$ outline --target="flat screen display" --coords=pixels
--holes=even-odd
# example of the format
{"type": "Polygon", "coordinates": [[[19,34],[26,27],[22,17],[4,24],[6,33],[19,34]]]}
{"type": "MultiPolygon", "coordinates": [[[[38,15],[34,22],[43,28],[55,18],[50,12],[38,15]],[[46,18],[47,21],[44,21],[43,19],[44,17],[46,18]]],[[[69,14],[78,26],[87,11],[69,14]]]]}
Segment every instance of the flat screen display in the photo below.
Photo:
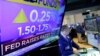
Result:
{"type": "Polygon", "coordinates": [[[55,36],[59,34],[60,28],[62,22],[61,21],[62,19],[59,12],[58,13],[59,9],[58,11],[60,5],[59,0],[0,0],[0,37],[1,49],[2,55],[8,54],[12,52],[28,46],[43,40],[47,38],[50,38],[51,36],[55,36]]]}
{"type": "Polygon", "coordinates": [[[100,17],[97,17],[97,24],[98,30],[100,33],[100,17]]]}
{"type": "Polygon", "coordinates": [[[96,31],[94,32],[98,31],[97,28],[96,19],[85,19],[85,27],[87,31],[96,31]]]}

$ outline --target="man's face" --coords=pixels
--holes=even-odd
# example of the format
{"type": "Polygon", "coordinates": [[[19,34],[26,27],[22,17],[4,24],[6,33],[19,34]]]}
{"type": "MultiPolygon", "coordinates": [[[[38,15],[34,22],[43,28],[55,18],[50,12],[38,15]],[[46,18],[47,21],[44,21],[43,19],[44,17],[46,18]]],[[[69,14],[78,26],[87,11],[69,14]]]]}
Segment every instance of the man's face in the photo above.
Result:
{"type": "Polygon", "coordinates": [[[71,30],[72,29],[67,28],[69,29],[65,29],[64,32],[65,35],[68,35],[71,30]]]}

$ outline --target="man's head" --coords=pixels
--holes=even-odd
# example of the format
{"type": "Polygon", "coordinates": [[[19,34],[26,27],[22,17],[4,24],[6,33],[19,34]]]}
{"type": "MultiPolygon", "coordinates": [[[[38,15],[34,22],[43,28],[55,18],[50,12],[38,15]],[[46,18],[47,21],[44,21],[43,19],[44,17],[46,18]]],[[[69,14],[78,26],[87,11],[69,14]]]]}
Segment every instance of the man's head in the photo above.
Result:
{"type": "Polygon", "coordinates": [[[64,35],[68,35],[71,30],[71,28],[70,28],[66,25],[62,27],[61,31],[64,35]]]}

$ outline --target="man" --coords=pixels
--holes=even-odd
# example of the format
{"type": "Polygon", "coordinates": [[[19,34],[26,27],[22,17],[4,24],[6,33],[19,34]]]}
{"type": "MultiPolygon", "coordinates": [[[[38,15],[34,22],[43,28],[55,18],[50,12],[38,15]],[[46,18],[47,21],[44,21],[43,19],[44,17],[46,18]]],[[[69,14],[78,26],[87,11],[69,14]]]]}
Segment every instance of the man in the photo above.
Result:
{"type": "Polygon", "coordinates": [[[62,56],[71,56],[74,52],[73,51],[73,47],[77,48],[75,49],[80,49],[78,45],[70,38],[69,33],[71,29],[70,29],[66,26],[62,27],[62,28],[59,40],[59,45],[61,53],[62,56]]]}
{"type": "Polygon", "coordinates": [[[81,24],[77,24],[77,25],[76,29],[78,34],[77,33],[78,37],[78,41],[79,43],[83,43],[86,42],[85,39],[85,31],[81,24]]]}
{"type": "Polygon", "coordinates": [[[70,32],[69,35],[71,38],[71,39],[75,39],[73,38],[77,37],[77,32],[75,27],[72,27],[70,32]]]}

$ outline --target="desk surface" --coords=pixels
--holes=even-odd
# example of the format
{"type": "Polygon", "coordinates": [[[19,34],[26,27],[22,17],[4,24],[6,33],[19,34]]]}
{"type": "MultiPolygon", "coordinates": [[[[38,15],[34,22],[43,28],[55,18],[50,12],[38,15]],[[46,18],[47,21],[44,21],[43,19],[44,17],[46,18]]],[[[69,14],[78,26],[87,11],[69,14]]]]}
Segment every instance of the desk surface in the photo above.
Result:
{"type": "Polygon", "coordinates": [[[96,50],[92,48],[88,48],[87,51],[87,52],[88,53],[84,54],[79,53],[80,56],[96,56],[100,55],[100,51],[96,50]]]}

